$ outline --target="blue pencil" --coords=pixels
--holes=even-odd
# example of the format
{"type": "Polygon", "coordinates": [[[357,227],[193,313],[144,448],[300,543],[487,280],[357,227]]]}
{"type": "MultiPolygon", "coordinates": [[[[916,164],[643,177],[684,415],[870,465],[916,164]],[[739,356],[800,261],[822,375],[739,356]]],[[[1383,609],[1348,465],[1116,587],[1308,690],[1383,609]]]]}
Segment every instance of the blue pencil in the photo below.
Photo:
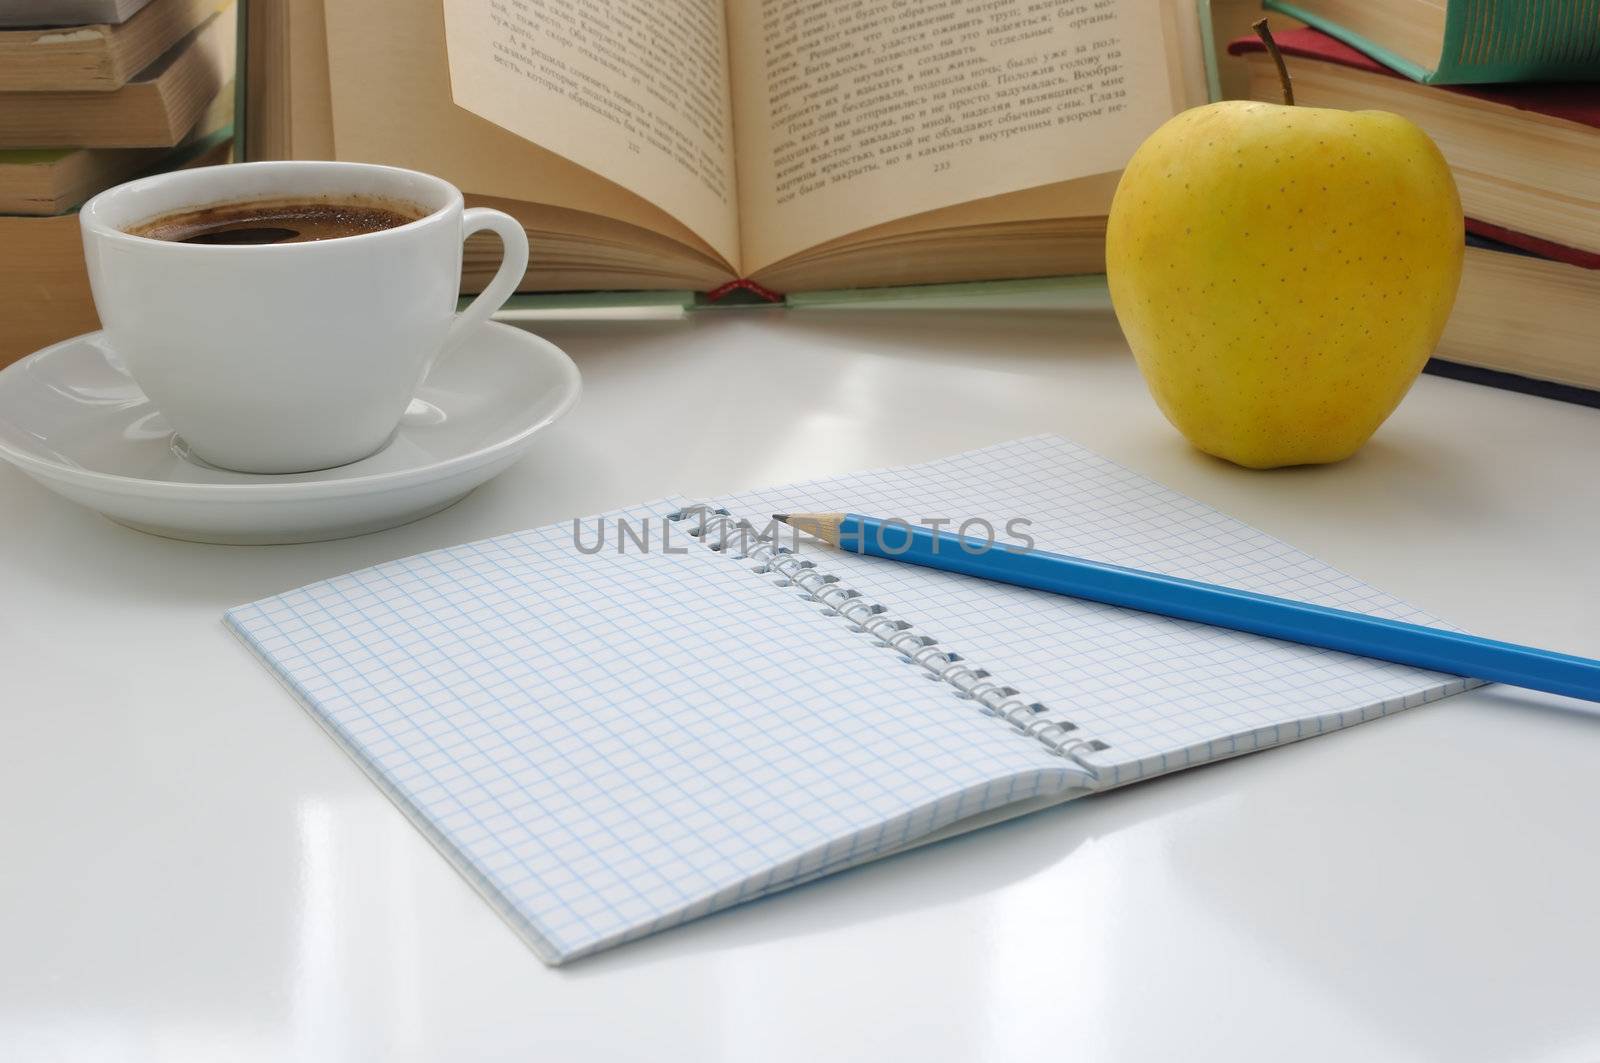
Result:
{"type": "Polygon", "coordinates": [[[895,521],[850,514],[775,514],[777,518],[838,548],[932,568],[1426,669],[1600,702],[1600,661],[1528,647],[1038,550],[1024,550],[895,521]]]}

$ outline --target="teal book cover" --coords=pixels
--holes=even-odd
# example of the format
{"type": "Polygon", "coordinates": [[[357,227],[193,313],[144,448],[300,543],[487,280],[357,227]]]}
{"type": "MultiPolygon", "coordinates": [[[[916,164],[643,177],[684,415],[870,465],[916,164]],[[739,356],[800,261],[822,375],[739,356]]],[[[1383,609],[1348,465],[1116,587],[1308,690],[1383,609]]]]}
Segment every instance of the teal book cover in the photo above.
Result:
{"type": "Polygon", "coordinates": [[[1265,0],[1265,7],[1300,20],[1361,51],[1412,80],[1427,84],[1501,83],[1523,81],[1587,81],[1600,79],[1600,0],[1451,0],[1427,4],[1385,3],[1354,7],[1342,17],[1335,16],[1347,6],[1334,0],[1265,0]]]}

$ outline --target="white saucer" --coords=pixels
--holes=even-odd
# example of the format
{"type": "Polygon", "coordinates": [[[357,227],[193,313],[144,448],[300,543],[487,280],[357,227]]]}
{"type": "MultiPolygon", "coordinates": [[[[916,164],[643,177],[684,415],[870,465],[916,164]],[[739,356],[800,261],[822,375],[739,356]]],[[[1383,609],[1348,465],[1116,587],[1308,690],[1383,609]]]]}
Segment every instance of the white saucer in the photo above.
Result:
{"type": "Polygon", "coordinates": [[[204,542],[246,544],[308,542],[369,533],[415,520],[450,506],[523,455],[538,430],[555,421],[575,404],[582,388],[577,367],[558,347],[518,328],[489,322],[443,359],[424,382],[391,442],[376,455],[336,469],[284,475],[259,475],[222,470],[187,456],[182,442],[126,372],[102,332],[91,333],[45,348],[0,371],[0,457],[57,493],[129,527],[167,537],[204,542]]]}

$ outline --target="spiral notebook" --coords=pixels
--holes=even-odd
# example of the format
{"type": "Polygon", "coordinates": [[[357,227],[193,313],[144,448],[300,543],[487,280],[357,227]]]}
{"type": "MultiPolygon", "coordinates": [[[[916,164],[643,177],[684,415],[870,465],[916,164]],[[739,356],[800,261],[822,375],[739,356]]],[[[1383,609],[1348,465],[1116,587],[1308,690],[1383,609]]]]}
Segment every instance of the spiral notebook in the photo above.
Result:
{"type": "Polygon", "coordinates": [[[1357,723],[1465,689],[1466,680],[762,536],[772,511],[858,510],[913,520],[985,517],[998,529],[1020,517],[1041,548],[1421,623],[1438,621],[1278,541],[1059,438],[1040,436],[932,462],[700,501],[676,498],[392,561],[230,610],[226,622],[348,753],[547,963],[558,964],[869,860],[1060,801],[1357,723]]]}

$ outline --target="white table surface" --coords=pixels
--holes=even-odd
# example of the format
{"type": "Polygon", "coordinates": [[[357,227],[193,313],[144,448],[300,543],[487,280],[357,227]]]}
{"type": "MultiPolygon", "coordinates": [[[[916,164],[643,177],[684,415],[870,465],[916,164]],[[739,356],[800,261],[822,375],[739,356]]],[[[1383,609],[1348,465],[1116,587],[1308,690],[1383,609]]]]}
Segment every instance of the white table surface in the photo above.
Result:
{"type": "Polygon", "coordinates": [[[1600,1051],[1600,716],[1576,702],[1494,687],[1312,741],[1099,796],[837,876],[560,969],[546,969],[220,625],[223,608],[379,561],[675,492],[712,493],[931,457],[1028,434],[1058,431],[1479,633],[1587,654],[1600,652],[1600,412],[1426,377],[1363,453],[1341,466],[1255,474],[1190,451],[1151,403],[1107,316],[910,318],[709,312],[691,322],[545,328],[584,371],[586,398],[524,461],[447,512],[387,533],[317,545],[241,549],[167,541],[117,527],[0,466],[0,1051],[4,1060],[1063,1059],[1596,1060],[1600,1051]]]}

